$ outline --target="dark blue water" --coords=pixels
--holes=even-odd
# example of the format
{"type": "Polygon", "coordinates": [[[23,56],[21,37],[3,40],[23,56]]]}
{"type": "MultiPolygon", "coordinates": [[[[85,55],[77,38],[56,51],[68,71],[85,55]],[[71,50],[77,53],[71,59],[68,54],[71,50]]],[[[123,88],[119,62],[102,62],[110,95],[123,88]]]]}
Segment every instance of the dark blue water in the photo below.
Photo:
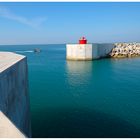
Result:
{"type": "Polygon", "coordinates": [[[0,46],[0,50],[13,51],[27,56],[28,60],[29,80],[29,88],[31,105],[32,133],[33,137],[140,137],[140,58],[120,59],[106,59],[91,61],[66,61],[65,56],[65,45],[21,45],[19,46],[0,46]],[[41,48],[42,52],[40,53],[29,52],[35,48],[41,48]]]}

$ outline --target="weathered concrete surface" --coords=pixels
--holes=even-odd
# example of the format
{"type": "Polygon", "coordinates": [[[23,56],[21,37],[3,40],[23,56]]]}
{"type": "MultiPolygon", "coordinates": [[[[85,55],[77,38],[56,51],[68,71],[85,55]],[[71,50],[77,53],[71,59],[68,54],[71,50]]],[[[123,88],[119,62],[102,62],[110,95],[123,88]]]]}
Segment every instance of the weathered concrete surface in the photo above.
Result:
{"type": "Polygon", "coordinates": [[[66,47],[66,56],[67,60],[90,60],[97,59],[109,56],[109,54],[114,46],[115,45],[110,43],[110,44],[105,43],[101,44],[98,43],[98,44],[93,43],[95,44],[67,44],[66,47]]]}
{"type": "Polygon", "coordinates": [[[67,60],[92,60],[92,44],[67,44],[66,48],[67,46],[67,55],[66,53],[67,60]]]}
{"type": "MultiPolygon", "coordinates": [[[[18,129],[24,134],[28,137],[32,136],[31,135],[30,120],[30,110],[29,103],[28,84],[27,65],[27,60],[25,56],[19,55],[14,53],[6,52],[0,52],[0,110],[16,127],[18,129]]],[[[3,122],[0,122],[0,126],[1,124],[3,122]]],[[[7,132],[7,136],[8,138],[8,134],[7,132]]],[[[0,133],[0,137],[2,136],[0,133]]]]}
{"type": "Polygon", "coordinates": [[[96,44],[93,44],[93,48],[92,51],[93,49],[92,56],[93,54],[93,59],[97,59],[109,56],[109,54],[114,47],[114,44],[110,43],[105,43],[99,44],[100,43],[96,44]]]}

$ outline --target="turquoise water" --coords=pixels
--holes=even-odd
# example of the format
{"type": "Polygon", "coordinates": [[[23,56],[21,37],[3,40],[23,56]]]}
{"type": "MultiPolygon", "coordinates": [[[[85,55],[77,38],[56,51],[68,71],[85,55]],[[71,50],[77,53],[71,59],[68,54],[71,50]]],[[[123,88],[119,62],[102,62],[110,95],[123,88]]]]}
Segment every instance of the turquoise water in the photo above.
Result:
{"type": "Polygon", "coordinates": [[[26,55],[28,59],[29,83],[29,87],[31,107],[32,129],[32,133],[33,137],[140,137],[140,58],[126,59],[106,59],[91,61],[66,61],[65,56],[65,45],[25,45],[21,46],[0,46],[0,50],[11,51],[26,55]],[[41,53],[35,53],[31,52],[35,47],[43,49],[41,53]]]}

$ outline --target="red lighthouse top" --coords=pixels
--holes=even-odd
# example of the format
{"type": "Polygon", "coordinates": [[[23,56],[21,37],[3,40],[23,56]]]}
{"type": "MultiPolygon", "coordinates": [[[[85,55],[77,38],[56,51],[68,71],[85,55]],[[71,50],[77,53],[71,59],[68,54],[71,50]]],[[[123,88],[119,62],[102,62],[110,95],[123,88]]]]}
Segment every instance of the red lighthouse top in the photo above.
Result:
{"type": "Polygon", "coordinates": [[[83,38],[80,38],[79,43],[80,44],[87,44],[87,41],[85,37],[81,37],[83,38]]]}

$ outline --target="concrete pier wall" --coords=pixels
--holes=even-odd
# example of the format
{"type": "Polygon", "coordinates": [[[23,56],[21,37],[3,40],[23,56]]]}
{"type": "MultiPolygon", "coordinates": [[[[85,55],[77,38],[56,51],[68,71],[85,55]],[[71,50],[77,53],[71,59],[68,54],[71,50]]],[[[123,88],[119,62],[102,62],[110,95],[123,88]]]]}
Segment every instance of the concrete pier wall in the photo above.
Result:
{"type": "MultiPolygon", "coordinates": [[[[31,137],[31,133],[30,114],[29,100],[28,87],[28,77],[27,64],[27,60],[25,56],[19,55],[14,53],[6,52],[0,52],[0,110],[11,122],[24,136],[31,137]]],[[[0,137],[2,137],[4,132],[10,129],[12,127],[6,126],[5,127],[5,131],[1,129],[0,132],[0,137]]],[[[10,134],[11,137],[16,137],[15,133],[17,132],[10,134]]],[[[3,136],[8,137],[10,132],[8,133],[7,131],[6,135],[3,136]]],[[[0,124],[5,120],[0,119],[0,124]]],[[[5,125],[8,124],[10,123],[5,123],[5,125]]]]}
{"type": "Polygon", "coordinates": [[[66,56],[68,60],[92,60],[92,44],[67,44],[66,49],[67,49],[67,53],[66,56]]]}
{"type": "Polygon", "coordinates": [[[108,56],[112,49],[114,48],[114,44],[108,43],[110,44],[104,43],[102,44],[93,44],[93,50],[92,55],[93,53],[93,59],[97,59],[108,56]]]}
{"type": "Polygon", "coordinates": [[[66,50],[67,48],[66,53],[67,53],[66,56],[68,60],[88,60],[97,59],[108,56],[111,51],[114,47],[114,44],[109,43],[108,45],[107,43],[105,44],[106,43],[101,44],[97,44],[93,43],[95,44],[67,44],[66,46],[66,50]]]}

